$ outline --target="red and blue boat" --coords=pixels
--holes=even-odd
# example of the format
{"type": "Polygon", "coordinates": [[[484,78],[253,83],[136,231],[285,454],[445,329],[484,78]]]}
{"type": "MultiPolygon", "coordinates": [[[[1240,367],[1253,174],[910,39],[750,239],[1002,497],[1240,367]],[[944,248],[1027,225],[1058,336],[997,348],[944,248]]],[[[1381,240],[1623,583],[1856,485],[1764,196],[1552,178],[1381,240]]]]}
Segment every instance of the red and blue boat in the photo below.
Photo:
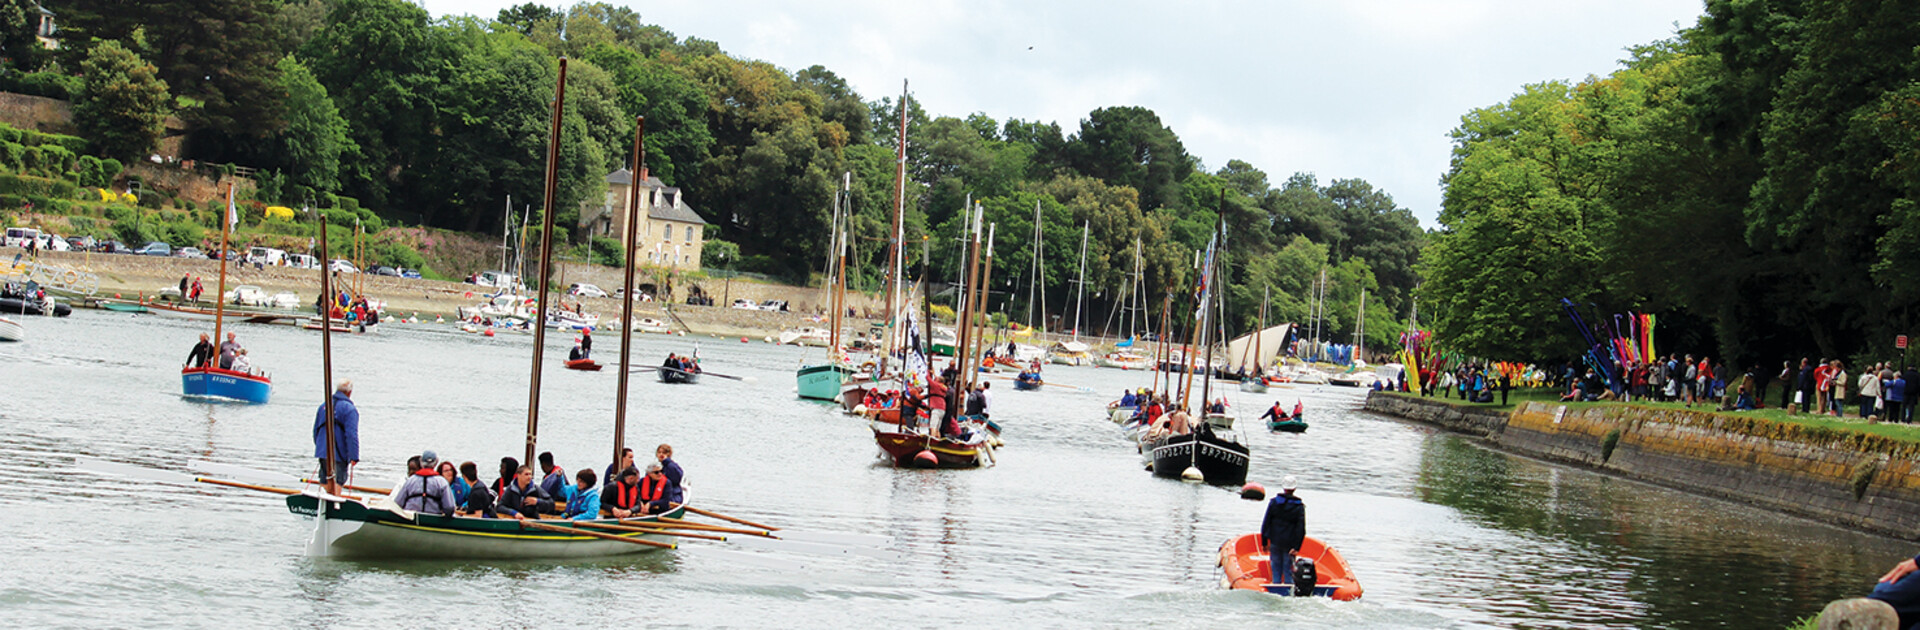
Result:
{"type": "Polygon", "coordinates": [[[272,390],[271,378],[265,375],[223,369],[211,366],[203,367],[187,367],[182,369],[181,374],[183,395],[188,397],[258,404],[269,402],[272,390]]]}

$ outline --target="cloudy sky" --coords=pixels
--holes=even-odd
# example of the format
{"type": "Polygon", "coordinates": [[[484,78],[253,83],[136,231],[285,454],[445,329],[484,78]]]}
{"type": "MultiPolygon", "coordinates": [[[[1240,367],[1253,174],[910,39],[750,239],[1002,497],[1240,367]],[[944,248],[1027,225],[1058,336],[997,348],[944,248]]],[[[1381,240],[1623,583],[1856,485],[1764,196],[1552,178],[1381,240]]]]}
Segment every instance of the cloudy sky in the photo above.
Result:
{"type": "MultiPolygon", "coordinates": [[[[1093,108],[1137,104],[1154,110],[1210,171],[1238,158],[1261,168],[1277,184],[1294,172],[1311,172],[1321,179],[1362,178],[1389,192],[1427,227],[1434,227],[1450,145],[1446,135],[1467,110],[1503,101],[1526,83],[1606,74],[1617,67],[1626,47],[1672,36],[1677,25],[1691,25],[1703,11],[1699,0],[1266,0],[1162,2],[970,1],[764,0],[616,0],[676,34],[717,41],[728,53],[796,70],[818,63],[841,75],[867,100],[898,93],[902,78],[911,80],[914,95],[932,115],[986,115],[1058,122],[1070,134],[1093,108]]],[[[423,0],[432,13],[495,16],[509,0],[423,0]]]]}

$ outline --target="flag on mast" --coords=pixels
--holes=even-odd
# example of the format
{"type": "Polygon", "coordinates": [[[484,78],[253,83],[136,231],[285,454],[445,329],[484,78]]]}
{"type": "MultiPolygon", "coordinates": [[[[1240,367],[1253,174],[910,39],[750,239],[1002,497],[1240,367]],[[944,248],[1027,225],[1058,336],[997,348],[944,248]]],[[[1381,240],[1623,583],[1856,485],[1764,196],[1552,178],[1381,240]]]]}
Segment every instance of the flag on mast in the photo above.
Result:
{"type": "Polygon", "coordinates": [[[234,186],[229,185],[229,189],[227,211],[227,227],[230,228],[237,224],[238,220],[238,215],[234,198],[234,186]]]}

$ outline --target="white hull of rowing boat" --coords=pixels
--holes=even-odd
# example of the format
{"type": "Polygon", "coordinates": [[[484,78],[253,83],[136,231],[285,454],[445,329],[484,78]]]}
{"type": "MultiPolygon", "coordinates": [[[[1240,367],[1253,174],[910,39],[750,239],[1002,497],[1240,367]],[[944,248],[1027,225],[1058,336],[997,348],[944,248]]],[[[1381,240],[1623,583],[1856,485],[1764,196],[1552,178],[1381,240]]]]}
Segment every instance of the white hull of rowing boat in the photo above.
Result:
{"type": "MultiPolygon", "coordinates": [[[[455,533],[403,525],[365,522],[329,518],[321,521],[308,544],[308,555],[365,558],[436,558],[486,560],[504,560],[602,557],[659,551],[659,547],[581,536],[560,540],[497,534],[455,533]]],[[[671,544],[675,539],[666,536],[642,535],[641,539],[671,544]]],[[[552,524],[566,525],[565,521],[545,521],[552,524]]]]}
{"type": "Polygon", "coordinates": [[[0,318],[0,341],[9,341],[16,342],[24,340],[24,328],[18,323],[4,318],[0,318]]]}

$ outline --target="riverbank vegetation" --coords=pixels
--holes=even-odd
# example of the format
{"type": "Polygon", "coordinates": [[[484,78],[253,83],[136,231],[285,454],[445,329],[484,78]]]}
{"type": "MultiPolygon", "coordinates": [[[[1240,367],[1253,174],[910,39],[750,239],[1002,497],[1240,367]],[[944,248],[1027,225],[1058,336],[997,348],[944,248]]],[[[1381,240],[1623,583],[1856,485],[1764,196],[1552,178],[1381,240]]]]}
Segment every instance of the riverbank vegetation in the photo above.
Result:
{"type": "MultiPolygon", "coordinates": [[[[928,272],[935,281],[957,275],[957,237],[967,200],[978,202],[999,229],[995,275],[1023,288],[993,297],[993,311],[1026,313],[1035,205],[1047,251],[1040,276],[1053,329],[1069,328],[1082,226],[1088,230],[1086,328],[1106,327],[1140,249],[1147,301],[1157,313],[1165,296],[1189,302],[1193,258],[1223,217],[1229,225],[1229,315],[1238,331],[1256,320],[1262,287],[1275,288],[1274,322],[1304,320],[1314,280],[1327,268],[1328,336],[1350,335],[1362,291],[1368,293],[1368,337],[1385,348],[1409,311],[1422,234],[1411,214],[1365,180],[1294,174],[1277,185],[1253,165],[1236,159],[1208,167],[1151,109],[1123,104],[1093,110],[1075,126],[974,113],[963,117],[932,113],[892,95],[861,95],[827,67],[790,69],[725,53],[718,42],[675,35],[627,8],[594,2],[559,10],[529,3],[483,17],[432,15],[404,0],[317,0],[119,3],[79,0],[62,4],[59,52],[16,56],[20,88],[71,98],[115,121],[115,142],[89,137],[92,152],[124,161],[145,157],[159,137],[152,117],[173,116],[186,127],[185,159],[245,165],[261,172],[252,199],[270,206],[365,209],[389,224],[499,235],[509,214],[541,199],[548,110],[561,54],[570,59],[555,236],[617,262],[617,245],[573,230],[583,204],[601,200],[606,173],[624,164],[636,116],[647,117],[648,167],[712,224],[708,242],[738,245],[737,254],[709,259],[727,268],[808,282],[824,259],[831,200],[843,172],[854,173],[855,287],[877,289],[894,205],[894,158],[904,106],[909,167],[904,229],[907,240],[928,242],[928,272]],[[102,103],[87,86],[97,82],[168,96],[102,103]],[[96,51],[115,63],[83,65],[96,51]]],[[[910,265],[918,269],[922,252],[910,247],[910,265]]]]}
{"type": "Polygon", "coordinates": [[[1672,38],[1631,48],[1619,71],[1575,82],[1549,81],[1524,86],[1512,99],[1467,113],[1453,133],[1455,145],[1437,230],[1422,260],[1421,314],[1445,345],[1479,356],[1570,357],[1586,350],[1561,309],[1560,298],[1607,313],[1632,311],[1659,313],[1660,348],[1730,357],[1737,367],[1795,356],[1882,359],[1894,356],[1894,335],[1911,329],[1920,299],[1920,117],[1919,29],[1911,20],[1891,19],[1892,4],[1816,0],[1710,1],[1704,17],[1672,38]]]}
{"type": "MultiPolygon", "coordinates": [[[[1551,388],[1515,388],[1509,392],[1506,404],[1500,404],[1497,392],[1494,403],[1472,403],[1456,398],[1442,398],[1437,394],[1423,399],[1456,406],[1509,412],[1528,402],[1568,406],[1573,408],[1611,406],[1623,406],[1704,413],[1745,421],[1755,419],[1802,427],[1820,433],[1838,434],[1851,433],[1884,437],[1920,448],[1920,426],[1892,423],[1871,423],[1858,418],[1838,418],[1828,415],[1789,413],[1780,409],[1772,408],[1747,411],[1723,411],[1717,409],[1718,403],[1696,404],[1690,408],[1683,403],[1643,401],[1625,402],[1604,401],[1582,402],[1561,402],[1561,392],[1551,388]]],[[[1386,392],[1391,395],[1419,397],[1418,393],[1386,392]]]]}

